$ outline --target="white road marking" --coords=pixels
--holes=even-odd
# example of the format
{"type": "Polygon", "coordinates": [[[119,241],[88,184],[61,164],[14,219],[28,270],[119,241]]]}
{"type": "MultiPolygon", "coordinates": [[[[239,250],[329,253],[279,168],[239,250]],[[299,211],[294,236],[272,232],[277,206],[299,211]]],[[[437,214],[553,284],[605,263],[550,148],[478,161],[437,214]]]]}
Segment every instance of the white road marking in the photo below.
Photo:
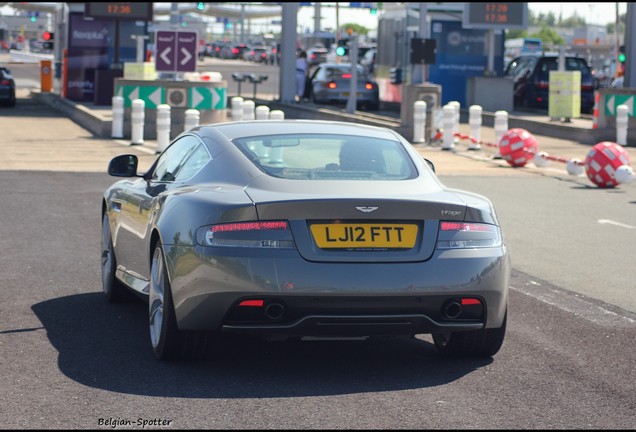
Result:
{"type": "Polygon", "coordinates": [[[625,228],[632,229],[636,229],[636,227],[607,219],[600,219],[599,218],[598,223],[603,224],[609,224],[619,226],[625,228]]]}

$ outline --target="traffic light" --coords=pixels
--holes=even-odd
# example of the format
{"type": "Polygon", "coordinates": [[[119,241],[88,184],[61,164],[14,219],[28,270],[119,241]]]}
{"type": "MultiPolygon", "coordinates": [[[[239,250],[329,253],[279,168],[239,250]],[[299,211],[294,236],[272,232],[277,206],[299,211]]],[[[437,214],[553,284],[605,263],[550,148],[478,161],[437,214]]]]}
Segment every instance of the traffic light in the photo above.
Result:
{"type": "Polygon", "coordinates": [[[337,46],[335,51],[337,56],[341,57],[347,55],[348,53],[348,40],[344,39],[340,39],[339,41],[338,39],[338,46],[337,46]]]}
{"type": "Polygon", "coordinates": [[[53,41],[54,39],[54,33],[52,32],[44,31],[42,35],[42,39],[45,41],[53,41]]]}
{"type": "Polygon", "coordinates": [[[400,68],[391,68],[390,71],[390,83],[393,84],[401,84],[402,82],[402,69],[400,68]]]}
{"type": "Polygon", "coordinates": [[[201,11],[203,11],[205,9],[205,5],[204,2],[198,2],[197,5],[197,9],[201,11]]]}
{"type": "Polygon", "coordinates": [[[620,63],[625,63],[626,59],[625,49],[625,45],[621,45],[619,48],[619,50],[618,59],[620,63]]]}
{"type": "Polygon", "coordinates": [[[370,14],[372,15],[376,15],[377,13],[377,8],[370,8],[370,14]]]}

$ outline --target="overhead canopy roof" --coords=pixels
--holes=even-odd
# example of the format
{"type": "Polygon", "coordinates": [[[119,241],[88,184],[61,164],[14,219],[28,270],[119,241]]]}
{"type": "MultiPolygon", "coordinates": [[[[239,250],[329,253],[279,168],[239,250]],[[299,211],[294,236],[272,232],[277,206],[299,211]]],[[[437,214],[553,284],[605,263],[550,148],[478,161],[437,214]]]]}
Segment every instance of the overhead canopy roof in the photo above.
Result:
{"type": "MultiPolygon", "coordinates": [[[[256,4],[245,4],[243,12],[241,4],[231,3],[204,2],[204,10],[197,9],[197,2],[193,3],[177,3],[179,13],[195,13],[212,17],[229,18],[239,18],[244,17],[248,19],[257,18],[280,17],[282,13],[282,6],[279,4],[266,3],[256,4]]],[[[44,2],[0,2],[0,6],[9,6],[17,10],[30,11],[36,11],[54,13],[56,10],[56,3],[44,2]]],[[[153,3],[154,15],[170,15],[171,11],[172,3],[160,3],[153,3]]]]}

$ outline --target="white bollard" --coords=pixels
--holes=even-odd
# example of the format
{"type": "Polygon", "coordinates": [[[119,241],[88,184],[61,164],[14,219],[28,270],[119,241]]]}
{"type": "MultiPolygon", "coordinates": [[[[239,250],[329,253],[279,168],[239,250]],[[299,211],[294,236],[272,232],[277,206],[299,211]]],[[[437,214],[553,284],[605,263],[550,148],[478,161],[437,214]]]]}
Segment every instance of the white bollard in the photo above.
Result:
{"type": "Polygon", "coordinates": [[[231,100],[231,112],[232,120],[235,121],[241,121],[243,117],[243,105],[244,99],[241,97],[233,97],[231,100]]]}
{"type": "Polygon", "coordinates": [[[112,127],[111,138],[123,138],[124,114],[124,98],[120,96],[112,96],[112,127]]]}
{"type": "Polygon", "coordinates": [[[269,106],[261,105],[255,108],[255,119],[258,120],[265,120],[269,119],[270,114],[270,110],[269,106]]]}
{"type": "Polygon", "coordinates": [[[469,107],[469,115],[470,135],[476,142],[471,141],[468,147],[468,150],[480,150],[482,146],[478,143],[481,141],[482,112],[482,107],[478,105],[473,105],[469,107]]]}
{"type": "Polygon", "coordinates": [[[455,107],[449,103],[443,107],[443,139],[442,150],[452,150],[454,147],[454,143],[453,128],[455,116],[455,107]]]}
{"type": "Polygon", "coordinates": [[[132,101],[131,124],[131,145],[144,144],[143,134],[144,136],[145,104],[144,100],[140,99],[136,99],[132,101]]]}
{"type": "Polygon", "coordinates": [[[189,109],[185,111],[184,131],[188,131],[198,126],[200,119],[200,114],[199,110],[193,109],[189,109]]]}
{"type": "Polygon", "coordinates": [[[508,112],[504,110],[500,110],[495,112],[494,128],[495,136],[495,140],[497,145],[497,149],[494,158],[497,159],[502,159],[499,149],[499,143],[501,139],[508,130],[508,112]]]}
{"type": "Polygon", "coordinates": [[[255,118],[255,105],[254,101],[250,100],[248,100],[243,102],[243,116],[242,120],[247,121],[256,119],[255,118]]]}
{"type": "MultiPolygon", "coordinates": [[[[282,146],[278,148],[272,148],[271,156],[270,160],[274,163],[282,163],[283,150],[282,146]]],[[[270,113],[270,119],[275,120],[284,120],[285,118],[284,112],[281,110],[271,110],[270,113]]]]}
{"type": "Polygon", "coordinates": [[[623,146],[627,145],[627,140],[628,122],[629,120],[628,115],[629,109],[627,105],[623,104],[617,107],[616,122],[616,143],[623,146]]]}
{"type": "Polygon", "coordinates": [[[460,110],[461,104],[457,101],[451,101],[447,103],[450,105],[454,108],[453,132],[453,136],[454,144],[458,144],[459,142],[459,137],[454,136],[459,132],[460,116],[460,110]]]}
{"type": "Polygon", "coordinates": [[[161,153],[168,147],[170,140],[171,116],[171,109],[170,105],[166,104],[161,104],[157,106],[156,119],[157,145],[156,153],[161,153]]]}
{"type": "Polygon", "coordinates": [[[414,128],[413,133],[413,143],[426,143],[425,137],[426,115],[427,105],[425,101],[417,101],[414,103],[413,120],[413,124],[414,128]]]}
{"type": "Polygon", "coordinates": [[[281,110],[274,110],[270,111],[270,119],[275,120],[283,120],[285,117],[284,112],[281,110]]]}

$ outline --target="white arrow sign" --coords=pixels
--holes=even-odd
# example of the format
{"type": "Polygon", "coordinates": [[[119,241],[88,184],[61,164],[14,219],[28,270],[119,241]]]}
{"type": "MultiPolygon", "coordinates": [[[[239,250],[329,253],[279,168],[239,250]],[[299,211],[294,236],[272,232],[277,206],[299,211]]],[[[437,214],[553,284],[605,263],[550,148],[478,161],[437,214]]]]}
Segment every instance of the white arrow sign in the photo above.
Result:
{"type": "Polygon", "coordinates": [[[129,99],[131,102],[137,99],[139,99],[139,87],[135,87],[133,91],[129,94],[129,99]]]}
{"type": "Polygon", "coordinates": [[[149,95],[149,99],[157,106],[161,104],[161,92],[162,88],[160,87],[154,91],[154,92],[149,95]]]}
{"type": "Polygon", "coordinates": [[[185,48],[182,47],[181,50],[184,55],[184,58],[180,61],[181,65],[185,65],[192,57],[192,56],[189,51],[185,48]]]}
{"type": "Polygon", "coordinates": [[[167,64],[170,65],[171,63],[171,58],[169,57],[168,56],[171,51],[171,47],[167,47],[160,55],[161,59],[167,64]]]}
{"type": "Polygon", "coordinates": [[[624,104],[625,105],[628,107],[628,113],[632,116],[634,116],[634,97],[630,97],[624,104]]]}
{"type": "Polygon", "coordinates": [[[609,111],[612,116],[616,115],[615,114],[614,109],[615,111],[614,102],[614,97],[613,95],[608,98],[606,105],[607,110],[609,111]]]}
{"type": "Polygon", "coordinates": [[[192,106],[195,108],[205,99],[197,88],[193,88],[192,106]]]}
{"type": "Polygon", "coordinates": [[[215,108],[220,101],[221,98],[216,89],[212,89],[211,91],[212,99],[212,107],[215,108]]]}

